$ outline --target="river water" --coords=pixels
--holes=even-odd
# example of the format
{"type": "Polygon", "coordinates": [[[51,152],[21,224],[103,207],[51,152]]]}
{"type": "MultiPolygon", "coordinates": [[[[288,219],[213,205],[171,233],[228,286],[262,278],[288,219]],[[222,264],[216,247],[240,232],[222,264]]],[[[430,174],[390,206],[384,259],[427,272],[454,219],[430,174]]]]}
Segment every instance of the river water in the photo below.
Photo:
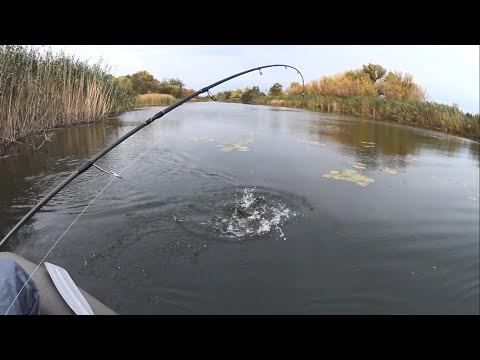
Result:
{"type": "MultiPolygon", "coordinates": [[[[38,263],[80,212],[114,178],[112,182],[60,240],[45,260],[66,268],[77,284],[120,314],[479,314],[479,144],[470,140],[398,124],[355,117],[284,108],[222,103],[186,103],[125,141],[97,163],[100,167],[122,174],[123,180],[111,177],[93,168],[82,174],[46,205],[2,250],[15,252],[38,263]]],[[[41,198],[85,160],[163,108],[155,106],[126,113],[106,125],[77,127],[58,131],[38,150],[0,159],[0,236],[4,234],[41,198]]]]}

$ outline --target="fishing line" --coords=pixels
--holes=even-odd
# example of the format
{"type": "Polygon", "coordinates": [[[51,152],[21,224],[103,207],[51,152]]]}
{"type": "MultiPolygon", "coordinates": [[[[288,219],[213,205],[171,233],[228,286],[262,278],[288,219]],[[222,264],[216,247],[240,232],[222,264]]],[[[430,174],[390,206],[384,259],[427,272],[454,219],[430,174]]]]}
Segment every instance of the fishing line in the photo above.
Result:
{"type": "MultiPolygon", "coordinates": [[[[102,150],[75,170],[49,193],[26,214],[3,238],[0,242],[0,247],[8,240],[37,212],[60,191],[78,176],[82,174],[92,166],[103,172],[121,179],[120,175],[112,171],[104,170],[94,163],[125,140],[146,126],[188,101],[205,92],[216,102],[216,98],[210,93],[210,89],[234,78],[258,70],[262,76],[262,69],[273,67],[285,67],[285,69],[292,68],[301,76],[303,85],[302,101],[301,108],[303,106],[305,91],[304,77],[298,69],[292,66],[284,64],[277,64],[262,66],[250,69],[233,75],[216,82],[202,89],[183,98],[174,104],[159,112],[130,131],[102,150]]],[[[112,179],[92,200],[73,221],[50,249],[34,270],[15,298],[5,314],[7,314],[28,282],[41,264],[66,233],[78,219],[108,186],[112,183],[114,179],[112,179]]],[[[123,169],[120,174],[153,147],[153,143],[148,149],[123,169]]]]}
{"type": "Polygon", "coordinates": [[[98,170],[117,176],[113,171],[106,171],[95,165],[95,162],[101,158],[122,142],[140,130],[179,106],[201,94],[207,92],[211,97],[210,89],[232,79],[257,70],[262,74],[262,69],[273,67],[285,67],[285,69],[292,68],[301,76],[303,85],[302,101],[301,108],[303,106],[305,91],[304,77],[298,69],[292,66],[284,64],[277,64],[273,65],[267,65],[250,69],[233,75],[216,82],[202,89],[183,98],[174,104],[159,112],[136,127],[128,132],[98,153],[75,170],[49,193],[26,214],[3,238],[0,242],[0,247],[8,240],[37,212],[60,191],[65,187],[73,180],[94,165],[98,170]]]}
{"type": "MultiPolygon", "coordinates": [[[[50,253],[63,237],[68,231],[75,223],[80,217],[90,206],[109,186],[116,178],[112,178],[107,184],[90,202],[72,222],[52,246],[45,255],[28,278],[14,299],[4,315],[7,315],[13,305],[18,298],[22,291],[33,276],[34,274],[50,253]]],[[[152,144],[149,148],[127,165],[120,173],[121,174],[126,170],[134,163],[149,151],[155,144],[152,144]]],[[[117,174],[114,176],[119,177],[117,174]]]]}

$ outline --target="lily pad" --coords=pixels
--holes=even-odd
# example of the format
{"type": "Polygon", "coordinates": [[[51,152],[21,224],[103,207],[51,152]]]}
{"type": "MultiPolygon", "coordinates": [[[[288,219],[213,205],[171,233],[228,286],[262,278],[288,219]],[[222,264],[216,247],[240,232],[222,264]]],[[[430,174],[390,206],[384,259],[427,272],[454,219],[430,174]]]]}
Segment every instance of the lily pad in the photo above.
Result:
{"type": "Polygon", "coordinates": [[[250,151],[250,149],[248,147],[237,144],[229,145],[227,145],[221,144],[216,146],[220,147],[220,151],[228,152],[236,150],[239,151],[250,151]]]}
{"type": "Polygon", "coordinates": [[[414,157],[413,157],[409,154],[406,155],[406,156],[411,158],[412,160],[416,161],[420,161],[418,158],[414,157]]]}
{"type": "Polygon", "coordinates": [[[326,144],[318,142],[319,141],[308,141],[304,140],[300,142],[305,143],[311,145],[322,146],[326,146],[326,144]]]}
{"type": "Polygon", "coordinates": [[[384,172],[394,175],[395,174],[397,174],[397,171],[393,169],[386,167],[382,169],[384,172]]]}
{"type": "Polygon", "coordinates": [[[254,140],[252,139],[241,139],[232,144],[237,144],[244,145],[249,144],[254,142],[254,140]]]}
{"type": "Polygon", "coordinates": [[[356,170],[350,169],[347,170],[339,171],[335,170],[331,170],[330,173],[323,175],[323,177],[338,180],[343,180],[347,181],[352,182],[360,186],[364,187],[376,181],[375,180],[359,174],[356,170]]]}
{"type": "Polygon", "coordinates": [[[358,162],[354,165],[355,168],[363,170],[366,170],[366,165],[362,163],[358,162]]]}
{"type": "Polygon", "coordinates": [[[254,140],[252,139],[240,139],[233,143],[227,144],[220,144],[216,146],[220,148],[220,151],[228,152],[233,151],[235,150],[244,152],[246,151],[250,151],[250,150],[246,145],[254,142],[254,140]]]}

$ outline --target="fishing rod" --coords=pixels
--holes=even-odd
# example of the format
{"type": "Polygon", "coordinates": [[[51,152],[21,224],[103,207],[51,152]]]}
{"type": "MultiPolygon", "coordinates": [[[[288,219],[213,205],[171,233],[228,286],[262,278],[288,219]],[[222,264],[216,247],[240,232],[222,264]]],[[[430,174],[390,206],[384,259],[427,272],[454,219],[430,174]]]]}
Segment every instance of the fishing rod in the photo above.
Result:
{"type": "Polygon", "coordinates": [[[78,176],[93,166],[99,170],[106,173],[122,179],[121,176],[112,171],[104,170],[94,163],[122,142],[140,130],[186,102],[194,98],[203,93],[207,92],[211,99],[215,101],[217,100],[214,95],[210,93],[210,89],[232,79],[257,70],[262,76],[262,69],[274,67],[282,67],[295,69],[301,77],[303,85],[302,98],[302,102],[301,107],[303,107],[303,102],[305,94],[305,86],[303,76],[299,70],[293,66],[282,64],[277,64],[273,65],[267,65],[253,68],[228,77],[209,85],[194,93],[183,98],[174,104],[159,112],[142,123],[118,139],[110,145],[102,150],[75,170],[49,193],[22,218],[4,237],[0,242],[0,247],[7,241],[37,212],[60,191],[78,176]]]}

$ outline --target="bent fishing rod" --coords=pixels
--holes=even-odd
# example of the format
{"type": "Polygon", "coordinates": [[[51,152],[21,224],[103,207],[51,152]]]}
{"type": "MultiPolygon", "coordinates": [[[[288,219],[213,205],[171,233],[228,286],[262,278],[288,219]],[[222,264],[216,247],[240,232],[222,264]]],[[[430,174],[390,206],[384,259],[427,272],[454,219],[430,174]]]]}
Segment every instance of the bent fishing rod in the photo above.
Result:
{"type": "Polygon", "coordinates": [[[93,166],[99,170],[113,176],[117,177],[121,179],[122,177],[114,172],[105,170],[96,165],[95,162],[101,158],[122,142],[140,130],[186,102],[194,98],[203,93],[207,92],[211,99],[215,101],[217,100],[214,95],[210,93],[210,89],[223,83],[240,76],[258,70],[262,76],[262,69],[274,67],[282,67],[295,69],[301,77],[303,85],[302,96],[302,108],[305,94],[305,86],[303,76],[299,70],[293,66],[281,64],[274,65],[267,65],[253,68],[236,74],[223,79],[201,89],[194,93],[183,98],[174,104],[159,112],[118,139],[113,143],[102,150],[75,170],[64,180],[58,185],[30,210],[4,237],[0,242],[0,247],[14,235],[27,221],[45,205],[60,191],[78,176],[93,166]]]}

